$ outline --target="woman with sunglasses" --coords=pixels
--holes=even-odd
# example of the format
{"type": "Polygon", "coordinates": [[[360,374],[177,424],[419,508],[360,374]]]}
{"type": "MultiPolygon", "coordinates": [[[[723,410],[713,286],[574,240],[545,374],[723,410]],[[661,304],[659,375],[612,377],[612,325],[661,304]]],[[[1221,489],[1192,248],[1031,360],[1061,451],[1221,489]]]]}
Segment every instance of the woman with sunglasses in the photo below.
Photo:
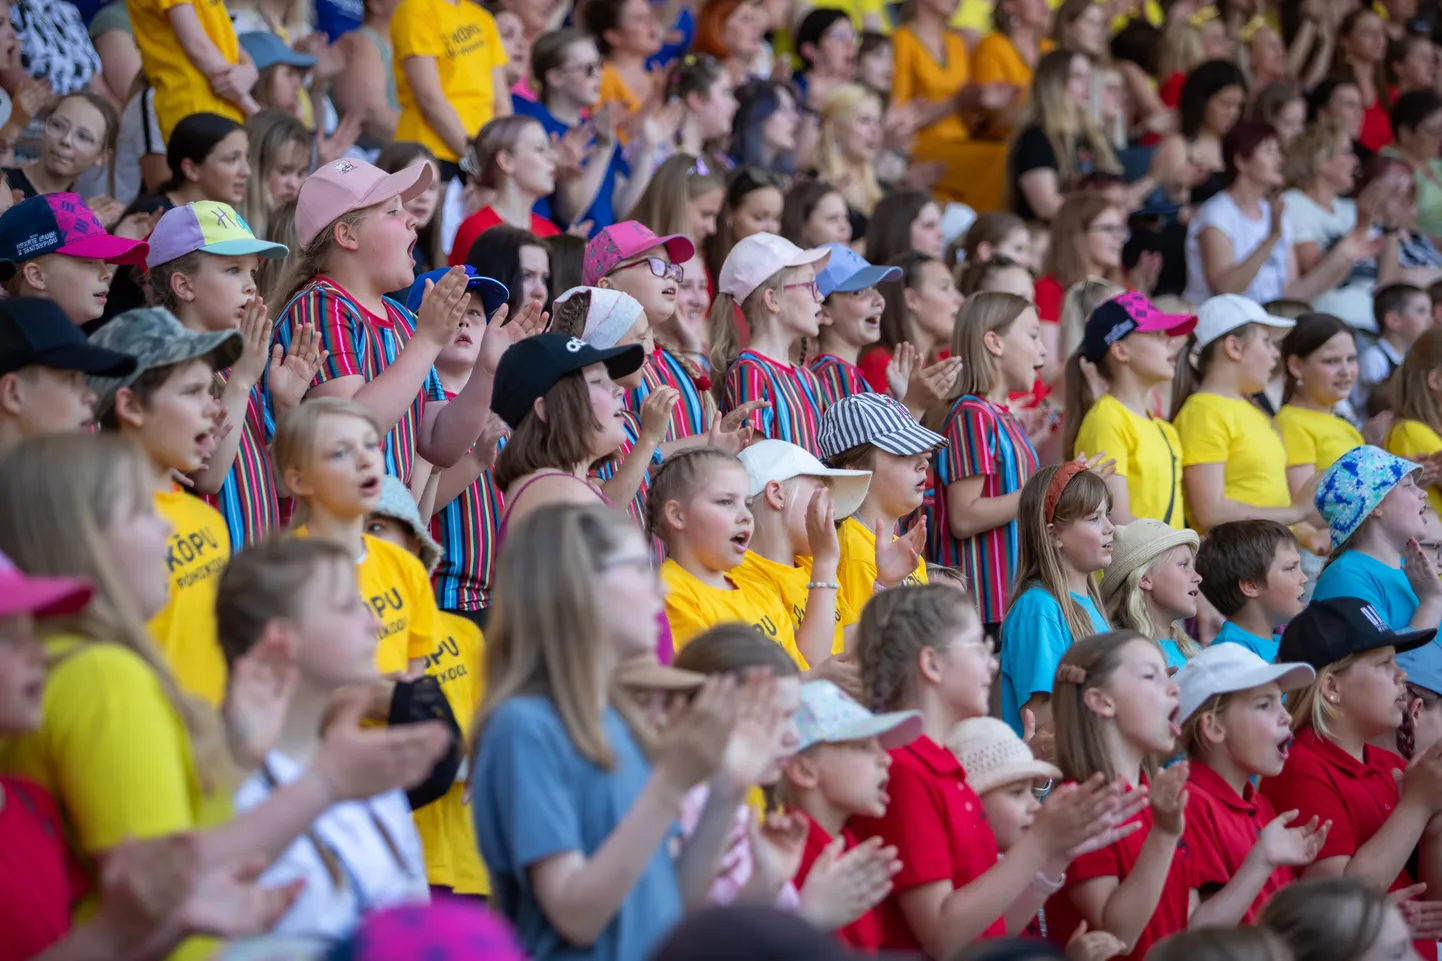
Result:
{"type": "Polygon", "coordinates": [[[462,161],[462,169],[475,179],[480,189],[492,192],[491,201],[462,222],[455,236],[449,257],[449,265],[463,264],[477,237],[488,229],[503,224],[525,229],[541,239],[561,232],[553,222],[535,212],[535,206],[555,189],[556,156],[554,148],[542,123],[533,117],[513,115],[492,120],[483,127],[462,161]]]}

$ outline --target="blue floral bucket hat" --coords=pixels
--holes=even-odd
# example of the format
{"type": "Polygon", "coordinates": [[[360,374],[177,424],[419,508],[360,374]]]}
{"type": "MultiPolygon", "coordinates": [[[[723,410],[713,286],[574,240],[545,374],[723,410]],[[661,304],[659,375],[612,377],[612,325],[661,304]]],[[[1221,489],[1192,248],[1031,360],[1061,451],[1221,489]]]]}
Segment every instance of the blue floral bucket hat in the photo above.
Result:
{"type": "Polygon", "coordinates": [[[1405,476],[1421,469],[1420,465],[1387,452],[1375,446],[1368,445],[1354,448],[1340,456],[1324,474],[1314,495],[1314,504],[1329,528],[1334,549],[1350,538],[1387,495],[1405,476]]]}

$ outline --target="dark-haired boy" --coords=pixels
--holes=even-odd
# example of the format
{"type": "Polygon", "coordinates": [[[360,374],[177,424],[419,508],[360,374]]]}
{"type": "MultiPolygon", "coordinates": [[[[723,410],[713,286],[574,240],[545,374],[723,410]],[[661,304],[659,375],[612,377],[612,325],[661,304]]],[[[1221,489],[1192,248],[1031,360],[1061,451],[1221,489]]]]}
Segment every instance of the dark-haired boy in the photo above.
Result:
{"type": "Polygon", "coordinates": [[[1302,571],[1299,544],[1290,530],[1281,524],[1263,519],[1224,523],[1216,526],[1202,543],[1196,558],[1197,572],[1202,576],[1201,592],[1226,620],[1212,643],[1236,643],[1246,647],[1270,663],[1275,661],[1281,637],[1274,632],[1304,610],[1307,575],[1302,571]]]}
{"type": "Polygon", "coordinates": [[[214,373],[232,365],[241,354],[243,337],[238,330],[203,332],[188,330],[169,312],[159,308],[141,308],[120,314],[93,335],[90,343],[135,355],[135,369],[123,377],[91,377],[90,384],[98,396],[95,413],[103,426],[133,438],[149,457],[156,510],[172,524],[167,561],[170,586],[165,606],[150,620],[149,629],[183,689],[218,707],[225,693],[227,670],[218,642],[214,607],[219,576],[232,556],[225,519],[216,509],[174,485],[173,472],[189,474],[200,468],[212,448],[212,431],[221,407],[213,392],[214,373]]]}
{"type": "Polygon", "coordinates": [[[1359,357],[1359,376],[1351,399],[1358,410],[1365,409],[1368,397],[1378,384],[1386,381],[1399,367],[1406,353],[1421,334],[1434,325],[1432,300],[1427,291],[1409,284],[1397,283],[1380,287],[1374,295],[1373,310],[1379,336],[1376,343],[1362,350],[1359,357]]]}

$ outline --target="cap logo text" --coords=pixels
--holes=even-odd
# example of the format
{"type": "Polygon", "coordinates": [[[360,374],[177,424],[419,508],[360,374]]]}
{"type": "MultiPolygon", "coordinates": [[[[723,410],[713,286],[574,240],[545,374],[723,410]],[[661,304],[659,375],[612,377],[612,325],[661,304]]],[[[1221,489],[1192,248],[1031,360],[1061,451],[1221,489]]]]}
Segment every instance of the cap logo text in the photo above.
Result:
{"type": "Polygon", "coordinates": [[[1380,631],[1386,632],[1391,630],[1380,616],[1370,604],[1365,604],[1361,609],[1362,614],[1380,631]]]}
{"type": "Polygon", "coordinates": [[[357,169],[357,165],[353,162],[348,160],[339,160],[332,164],[332,168],[339,173],[345,174],[357,169]]]}
{"type": "Polygon", "coordinates": [[[569,339],[565,346],[567,351],[572,353],[576,353],[582,350],[586,345],[583,340],[574,337],[569,339]]]}

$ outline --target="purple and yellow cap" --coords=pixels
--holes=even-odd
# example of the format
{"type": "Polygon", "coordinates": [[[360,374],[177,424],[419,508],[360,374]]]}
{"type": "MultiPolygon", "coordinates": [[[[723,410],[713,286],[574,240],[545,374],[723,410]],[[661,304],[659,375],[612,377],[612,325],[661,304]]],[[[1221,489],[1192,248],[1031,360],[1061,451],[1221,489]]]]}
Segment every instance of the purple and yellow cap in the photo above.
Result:
{"type": "Polygon", "coordinates": [[[149,239],[149,253],[145,260],[147,268],[153,268],[197,251],[223,256],[238,256],[250,254],[273,259],[286,257],[290,250],[284,245],[258,239],[242,216],[227,203],[203,200],[170,209],[162,215],[149,239]]]}
{"type": "Polygon", "coordinates": [[[48,254],[57,253],[78,258],[99,260],[116,265],[138,265],[144,263],[149,247],[145,242],[119,237],[108,233],[79,195],[74,193],[54,193],[28,198],[0,214],[0,282],[14,275],[18,265],[48,254]]]}

